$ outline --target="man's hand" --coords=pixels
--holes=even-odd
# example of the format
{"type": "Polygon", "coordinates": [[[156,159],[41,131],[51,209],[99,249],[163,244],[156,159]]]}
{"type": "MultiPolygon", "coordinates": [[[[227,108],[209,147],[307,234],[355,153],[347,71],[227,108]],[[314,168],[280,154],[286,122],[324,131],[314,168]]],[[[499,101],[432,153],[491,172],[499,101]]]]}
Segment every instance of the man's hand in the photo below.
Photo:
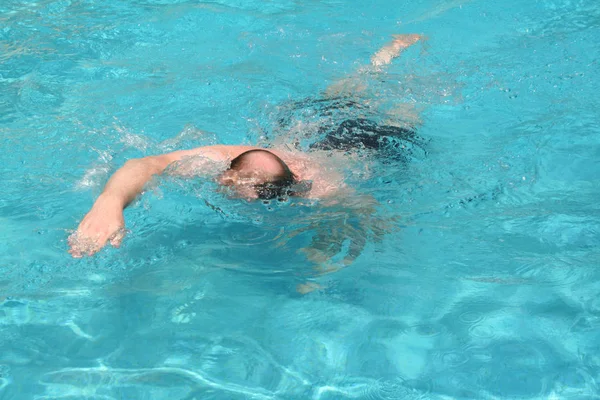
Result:
{"type": "Polygon", "coordinates": [[[92,208],[79,225],[77,230],[67,239],[70,247],[69,253],[76,258],[93,255],[106,245],[108,241],[115,247],[119,247],[125,233],[124,227],[123,206],[119,199],[112,198],[107,195],[101,195],[92,208]]]}
{"type": "Polygon", "coordinates": [[[318,217],[312,214],[308,224],[291,233],[292,236],[307,231],[313,231],[311,244],[299,250],[310,261],[314,264],[321,274],[330,273],[351,265],[362,252],[368,242],[381,242],[385,236],[397,229],[399,216],[386,214],[380,215],[378,201],[372,196],[368,194],[360,194],[350,189],[346,189],[343,193],[328,202],[323,209],[318,211],[318,217]]]}
{"type": "Polygon", "coordinates": [[[91,256],[100,250],[109,241],[115,247],[119,246],[124,235],[124,226],[123,209],[141,192],[148,181],[155,175],[162,173],[169,163],[177,159],[177,154],[186,152],[177,152],[158,156],[151,156],[127,161],[108,181],[103,192],[98,198],[91,209],[81,222],[76,232],[71,235],[68,240],[71,256],[76,257],[91,256]]]}

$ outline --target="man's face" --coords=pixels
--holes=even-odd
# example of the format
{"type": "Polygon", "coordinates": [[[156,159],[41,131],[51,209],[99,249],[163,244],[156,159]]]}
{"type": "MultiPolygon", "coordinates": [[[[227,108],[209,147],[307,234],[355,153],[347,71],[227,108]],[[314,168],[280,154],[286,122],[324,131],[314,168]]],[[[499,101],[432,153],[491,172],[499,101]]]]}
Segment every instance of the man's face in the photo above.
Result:
{"type": "Polygon", "coordinates": [[[222,186],[231,188],[235,197],[245,199],[249,201],[258,199],[259,197],[255,187],[258,184],[264,183],[266,179],[258,174],[242,175],[237,171],[231,170],[227,170],[220,175],[217,179],[217,182],[222,186]]]}

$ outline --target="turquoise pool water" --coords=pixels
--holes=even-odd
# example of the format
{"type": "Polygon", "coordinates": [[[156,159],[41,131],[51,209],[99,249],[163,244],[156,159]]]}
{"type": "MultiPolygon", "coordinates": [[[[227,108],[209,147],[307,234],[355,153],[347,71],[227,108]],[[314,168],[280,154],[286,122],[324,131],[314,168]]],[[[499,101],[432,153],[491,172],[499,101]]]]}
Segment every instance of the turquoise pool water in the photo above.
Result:
{"type": "Polygon", "coordinates": [[[395,2],[290,1],[62,0],[3,0],[0,4],[0,178],[0,399],[591,399],[600,397],[600,126],[599,115],[600,5],[592,0],[489,1],[466,0],[395,2]],[[419,135],[427,142],[427,155],[415,154],[404,164],[373,162],[370,180],[348,178],[358,191],[378,199],[377,218],[391,229],[353,229],[351,239],[366,242],[361,254],[350,267],[324,275],[298,251],[326,229],[332,239],[347,234],[340,222],[345,210],[285,204],[251,205],[212,195],[206,182],[163,179],[125,212],[129,234],[121,249],[108,248],[93,258],[74,260],[67,254],[67,239],[113,172],[129,158],[213,143],[253,143],[280,138],[299,126],[318,126],[324,119],[309,102],[297,109],[288,105],[318,96],[338,79],[350,76],[367,88],[359,97],[374,118],[384,120],[401,104],[408,104],[420,117],[419,135]],[[382,74],[356,74],[372,53],[397,33],[421,33],[429,39],[408,50],[382,74]],[[307,284],[320,288],[302,295],[297,289],[307,284]]]}

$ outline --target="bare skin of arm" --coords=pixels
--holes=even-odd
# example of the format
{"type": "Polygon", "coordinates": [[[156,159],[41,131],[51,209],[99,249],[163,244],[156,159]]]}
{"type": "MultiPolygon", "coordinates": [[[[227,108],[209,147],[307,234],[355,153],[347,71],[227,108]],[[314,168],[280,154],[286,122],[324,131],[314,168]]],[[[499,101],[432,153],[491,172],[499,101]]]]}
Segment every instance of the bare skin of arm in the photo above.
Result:
{"type": "Polygon", "coordinates": [[[208,146],[191,150],[177,151],[172,153],[129,160],[110,178],[103,191],[79,225],[76,232],[69,237],[70,254],[75,257],[81,257],[87,255],[93,255],[108,243],[116,247],[120,245],[124,235],[124,222],[123,211],[143,190],[146,184],[151,180],[153,176],[162,174],[168,166],[187,157],[201,156],[217,161],[225,160],[233,158],[245,151],[256,148],[249,146],[208,146]]]}

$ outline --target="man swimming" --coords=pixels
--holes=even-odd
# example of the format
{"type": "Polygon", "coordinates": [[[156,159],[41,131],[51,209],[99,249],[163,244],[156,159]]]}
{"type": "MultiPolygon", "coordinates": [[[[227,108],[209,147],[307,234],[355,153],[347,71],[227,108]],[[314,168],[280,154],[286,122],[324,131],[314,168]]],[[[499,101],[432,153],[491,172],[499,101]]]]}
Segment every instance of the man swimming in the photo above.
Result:
{"type": "MultiPolygon", "coordinates": [[[[356,127],[357,132],[354,136],[343,139],[334,133],[328,135],[321,141],[311,146],[311,151],[305,153],[292,150],[287,146],[267,148],[252,146],[238,146],[216,145],[130,160],[110,178],[101,194],[69,239],[70,252],[73,257],[91,256],[109,243],[118,248],[125,234],[123,211],[142,191],[153,176],[163,174],[167,168],[170,174],[182,176],[210,175],[221,187],[229,190],[233,196],[250,201],[259,199],[266,200],[290,197],[299,197],[320,199],[338,196],[345,190],[342,171],[326,166],[326,160],[334,153],[345,157],[352,146],[375,149],[382,145],[382,141],[372,134],[373,128],[368,121],[357,119],[339,127],[346,133],[356,127]],[[213,166],[224,166],[220,170],[213,166]]],[[[405,48],[420,40],[418,35],[397,35],[393,41],[375,53],[371,60],[371,67],[377,69],[387,64],[405,48]]],[[[330,88],[329,93],[344,90],[341,86],[330,88]]],[[[410,135],[410,131],[401,129],[395,133],[410,135]]]]}

